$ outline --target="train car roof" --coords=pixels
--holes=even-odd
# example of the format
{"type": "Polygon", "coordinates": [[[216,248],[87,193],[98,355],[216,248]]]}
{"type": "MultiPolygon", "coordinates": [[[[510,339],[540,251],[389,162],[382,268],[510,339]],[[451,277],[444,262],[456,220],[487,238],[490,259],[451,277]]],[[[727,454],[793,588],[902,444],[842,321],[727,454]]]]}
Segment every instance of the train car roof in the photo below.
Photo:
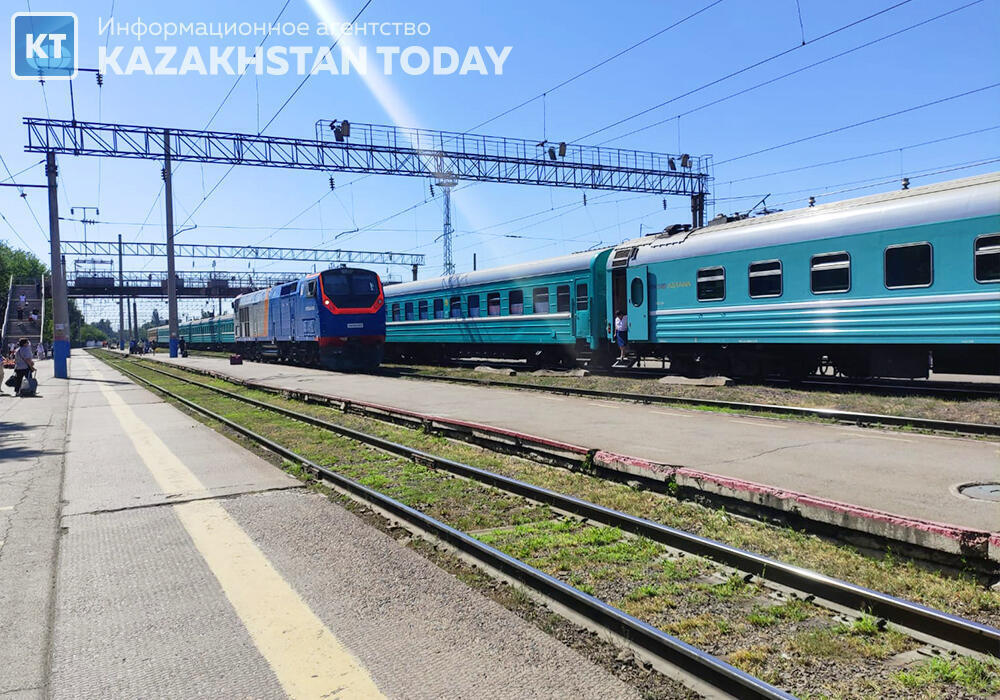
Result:
{"type": "Polygon", "coordinates": [[[583,252],[525,263],[492,268],[464,273],[385,286],[385,296],[389,298],[410,294],[453,290],[475,285],[509,281],[515,279],[582,270],[588,269],[594,257],[599,254],[600,250],[583,252]]]}
{"type": "Polygon", "coordinates": [[[885,193],[712,225],[671,235],[663,233],[623,242],[616,250],[633,247],[638,248],[629,266],[803,241],[982,216],[1000,214],[1000,171],[989,174],[885,193]]]}

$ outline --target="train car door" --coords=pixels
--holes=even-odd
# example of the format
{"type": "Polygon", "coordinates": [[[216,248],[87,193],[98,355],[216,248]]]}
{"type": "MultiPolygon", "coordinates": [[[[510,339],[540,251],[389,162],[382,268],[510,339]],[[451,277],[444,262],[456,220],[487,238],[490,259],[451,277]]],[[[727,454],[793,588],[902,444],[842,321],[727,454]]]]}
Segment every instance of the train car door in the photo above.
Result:
{"type": "Polygon", "coordinates": [[[627,278],[628,283],[627,314],[629,325],[628,337],[629,341],[644,341],[649,340],[648,292],[648,282],[647,266],[628,267],[627,278]]]}
{"type": "Polygon", "coordinates": [[[580,339],[588,339],[591,334],[591,302],[588,278],[580,278],[575,280],[572,292],[573,296],[573,329],[574,337],[580,339]]]}

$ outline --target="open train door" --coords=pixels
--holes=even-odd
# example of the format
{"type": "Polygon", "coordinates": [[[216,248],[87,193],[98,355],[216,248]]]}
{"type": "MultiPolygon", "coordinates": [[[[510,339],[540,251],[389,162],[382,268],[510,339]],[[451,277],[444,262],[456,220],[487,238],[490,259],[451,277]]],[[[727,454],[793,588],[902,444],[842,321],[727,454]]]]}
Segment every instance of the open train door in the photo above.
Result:
{"type": "Polygon", "coordinates": [[[629,267],[627,271],[627,314],[629,325],[628,337],[629,341],[645,341],[649,339],[649,317],[648,313],[647,266],[643,265],[634,267],[629,267]]]}

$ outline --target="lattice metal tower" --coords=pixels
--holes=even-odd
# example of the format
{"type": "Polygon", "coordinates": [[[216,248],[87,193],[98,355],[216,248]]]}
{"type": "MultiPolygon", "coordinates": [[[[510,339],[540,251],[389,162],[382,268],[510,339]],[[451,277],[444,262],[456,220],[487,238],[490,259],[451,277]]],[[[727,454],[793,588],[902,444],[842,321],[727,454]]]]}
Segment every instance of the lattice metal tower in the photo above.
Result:
{"type": "Polygon", "coordinates": [[[443,231],[442,235],[443,249],[443,275],[451,275],[455,273],[455,266],[453,260],[453,248],[452,244],[453,228],[451,217],[451,189],[457,185],[457,181],[453,179],[439,179],[436,184],[443,189],[443,231]]]}

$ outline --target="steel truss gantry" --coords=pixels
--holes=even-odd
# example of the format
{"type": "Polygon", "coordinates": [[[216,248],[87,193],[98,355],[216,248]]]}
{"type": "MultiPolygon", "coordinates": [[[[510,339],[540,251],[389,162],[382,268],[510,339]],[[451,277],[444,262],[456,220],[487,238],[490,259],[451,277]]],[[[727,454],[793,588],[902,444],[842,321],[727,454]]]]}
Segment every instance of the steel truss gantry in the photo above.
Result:
{"type": "Polygon", "coordinates": [[[421,129],[351,123],[346,137],[336,122],[320,122],[315,140],[250,134],[25,117],[28,134],[27,151],[162,160],[168,133],[171,160],[179,161],[455,179],[469,181],[540,185],[705,198],[708,192],[709,157],[639,151],[421,129]]]}
{"type": "MultiPolygon", "coordinates": [[[[424,254],[411,254],[390,252],[247,246],[174,243],[174,253],[175,257],[194,258],[295,261],[302,262],[401,265],[413,266],[425,264],[424,254]]],[[[73,241],[62,241],[62,250],[64,255],[105,256],[115,256],[119,254],[119,243],[115,241],[73,241]]],[[[121,244],[121,255],[128,257],[163,257],[167,255],[166,243],[150,242],[127,242],[121,244]]]]}

